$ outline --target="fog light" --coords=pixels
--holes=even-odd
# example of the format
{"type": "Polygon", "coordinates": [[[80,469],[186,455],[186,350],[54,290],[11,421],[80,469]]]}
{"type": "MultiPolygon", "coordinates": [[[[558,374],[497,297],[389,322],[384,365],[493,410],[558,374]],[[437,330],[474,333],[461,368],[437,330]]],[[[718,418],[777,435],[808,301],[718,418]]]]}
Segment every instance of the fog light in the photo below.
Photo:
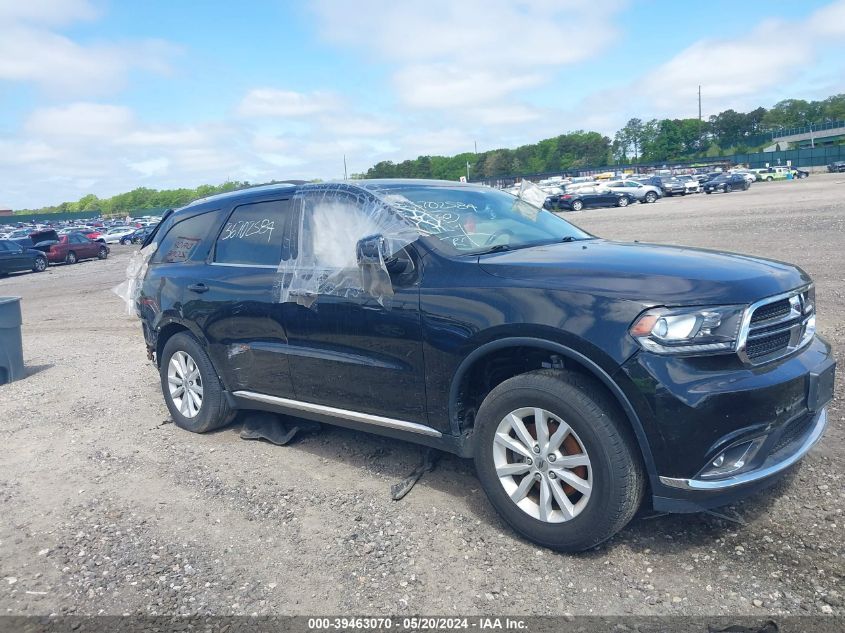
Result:
{"type": "Polygon", "coordinates": [[[710,465],[701,472],[699,476],[702,478],[715,478],[729,475],[742,469],[753,460],[765,440],[765,436],[751,440],[745,441],[730,447],[721,453],[712,461],[710,465]]]}

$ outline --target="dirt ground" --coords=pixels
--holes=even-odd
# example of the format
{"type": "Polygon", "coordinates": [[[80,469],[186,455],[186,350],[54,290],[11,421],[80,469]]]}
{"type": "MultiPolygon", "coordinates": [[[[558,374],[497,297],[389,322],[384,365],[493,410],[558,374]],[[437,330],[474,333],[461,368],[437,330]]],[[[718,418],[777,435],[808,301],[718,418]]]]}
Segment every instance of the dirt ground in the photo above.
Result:
{"type": "MultiPolygon", "coordinates": [[[[841,370],[827,434],[797,471],[772,490],[726,510],[742,519],[745,526],[709,515],[639,516],[622,533],[592,552],[562,556],[520,540],[497,516],[482,494],[471,463],[448,455],[401,501],[391,501],[388,489],[419,462],[422,450],[409,444],[331,427],[284,447],[239,439],[237,425],[200,437],[174,427],[163,401],[156,371],[146,359],[138,321],[123,314],[123,304],[109,290],[122,279],[132,248],[115,246],[111,258],[0,279],[0,296],[22,295],[27,379],[0,388],[0,614],[263,614],[687,614],[691,615],[844,614],[845,394],[841,370]]],[[[815,175],[806,181],[756,184],[750,191],[662,200],[655,204],[565,214],[572,222],[602,237],[718,248],[795,262],[816,280],[820,331],[835,347],[840,364],[845,358],[845,175],[815,175]]]]}

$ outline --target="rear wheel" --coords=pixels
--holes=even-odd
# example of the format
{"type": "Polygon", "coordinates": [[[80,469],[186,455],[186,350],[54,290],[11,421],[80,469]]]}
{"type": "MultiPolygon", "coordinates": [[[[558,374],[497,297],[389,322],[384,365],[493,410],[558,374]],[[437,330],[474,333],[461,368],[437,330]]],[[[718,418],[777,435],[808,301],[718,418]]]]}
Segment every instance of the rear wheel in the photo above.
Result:
{"type": "Polygon", "coordinates": [[[516,531],[536,543],[562,551],[579,551],[591,548],[611,537],[630,521],[642,501],[645,480],[638,449],[616,407],[592,380],[576,373],[552,370],[540,370],[514,377],[497,386],[485,399],[478,412],[475,430],[475,463],[479,478],[490,501],[502,516],[516,531]]]}
{"type": "Polygon", "coordinates": [[[48,265],[47,259],[44,257],[37,257],[34,262],[33,267],[33,272],[43,272],[47,269],[48,265]]]}
{"type": "Polygon", "coordinates": [[[577,201],[572,202],[571,207],[573,211],[580,211],[583,207],[583,203],[579,200],[575,200],[577,201]]]}
{"type": "Polygon", "coordinates": [[[105,260],[108,256],[108,248],[105,246],[101,246],[98,251],[98,259],[105,260]]]}
{"type": "Polygon", "coordinates": [[[172,336],[165,345],[160,360],[160,375],[162,391],[168,408],[176,425],[195,433],[203,433],[224,426],[232,419],[233,414],[224,396],[223,387],[207,354],[194,336],[186,332],[181,332],[172,336]]]}
{"type": "Polygon", "coordinates": [[[726,193],[734,191],[733,190],[733,188],[731,184],[726,184],[724,188],[724,190],[726,193]]]}
{"type": "Polygon", "coordinates": [[[66,257],[65,262],[68,264],[73,264],[77,263],[78,259],[76,253],[72,251],[69,251],[66,257]]]}
{"type": "Polygon", "coordinates": [[[770,176],[766,178],[766,181],[771,182],[773,181],[773,177],[770,176]]]}

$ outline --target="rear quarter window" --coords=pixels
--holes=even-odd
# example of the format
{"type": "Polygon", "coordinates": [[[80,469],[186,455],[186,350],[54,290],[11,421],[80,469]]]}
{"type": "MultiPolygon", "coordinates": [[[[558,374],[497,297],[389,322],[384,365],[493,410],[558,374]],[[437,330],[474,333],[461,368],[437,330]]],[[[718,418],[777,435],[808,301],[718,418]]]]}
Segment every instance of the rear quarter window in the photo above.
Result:
{"type": "Polygon", "coordinates": [[[153,263],[180,263],[192,259],[200,249],[200,245],[208,235],[216,217],[213,212],[208,212],[175,222],[160,241],[159,246],[151,261],[153,263]]]}

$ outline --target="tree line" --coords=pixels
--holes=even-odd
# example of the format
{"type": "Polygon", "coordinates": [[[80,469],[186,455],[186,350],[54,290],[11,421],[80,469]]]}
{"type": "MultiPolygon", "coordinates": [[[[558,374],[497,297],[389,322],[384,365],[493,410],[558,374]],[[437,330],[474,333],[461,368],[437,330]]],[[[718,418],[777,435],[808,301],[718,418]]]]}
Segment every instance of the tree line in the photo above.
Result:
{"type": "Polygon", "coordinates": [[[423,156],[398,163],[383,160],[356,177],[387,178],[393,177],[457,179],[468,174],[470,179],[492,178],[517,174],[565,172],[588,166],[639,163],[651,163],[746,152],[761,149],[760,136],[775,130],[824,122],[845,120],[845,94],[839,94],[820,101],[789,99],[778,102],[770,109],[759,107],[746,113],[728,109],[701,121],[697,118],[643,120],[633,117],[611,139],[596,132],[576,131],[513,149],[497,149],[477,154],[470,152],[450,157],[440,156],[423,156]]]}

